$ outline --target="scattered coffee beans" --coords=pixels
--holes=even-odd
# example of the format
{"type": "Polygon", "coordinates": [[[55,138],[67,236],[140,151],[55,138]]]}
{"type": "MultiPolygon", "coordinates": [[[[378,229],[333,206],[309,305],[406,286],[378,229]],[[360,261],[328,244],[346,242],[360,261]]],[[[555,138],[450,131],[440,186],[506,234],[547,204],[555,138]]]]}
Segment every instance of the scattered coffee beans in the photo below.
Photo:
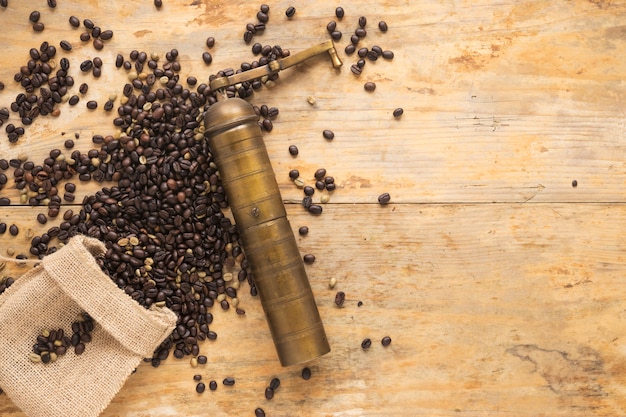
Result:
{"type": "Polygon", "coordinates": [[[297,156],[299,152],[299,150],[297,146],[295,145],[290,145],[288,149],[291,156],[297,156]]]}
{"type": "Polygon", "coordinates": [[[328,140],[330,140],[334,139],[334,132],[330,130],[323,130],[323,137],[328,140]]]}
{"type": "Polygon", "coordinates": [[[215,391],[217,388],[217,382],[215,380],[211,380],[209,383],[209,388],[211,391],[215,391]]]}
{"type": "Polygon", "coordinates": [[[302,369],[301,375],[304,380],[309,380],[311,377],[311,369],[308,367],[306,367],[302,369]]]}
{"type": "Polygon", "coordinates": [[[255,411],[255,417],[265,417],[266,415],[265,411],[261,408],[256,408],[255,411]]]}
{"type": "Polygon", "coordinates": [[[287,8],[285,13],[288,18],[290,18],[294,16],[296,11],[295,7],[291,6],[287,8]]]}
{"type": "Polygon", "coordinates": [[[389,193],[382,193],[382,194],[378,196],[378,201],[380,205],[385,205],[389,203],[391,198],[389,193]]]}
{"type": "Polygon", "coordinates": [[[40,17],[40,12],[35,10],[36,11],[32,11],[29,16],[29,20],[33,23],[35,23],[39,21],[40,17]]]}
{"type": "Polygon", "coordinates": [[[301,226],[298,231],[301,236],[307,235],[309,231],[309,228],[306,226],[301,226]]]}
{"type": "Polygon", "coordinates": [[[378,26],[381,32],[387,32],[388,28],[388,26],[386,22],[384,21],[380,21],[378,24],[378,26]]]}
{"type": "Polygon", "coordinates": [[[9,233],[13,236],[17,236],[19,232],[19,229],[17,225],[13,224],[9,226],[9,233]]]}
{"type": "Polygon", "coordinates": [[[402,116],[404,111],[403,110],[402,108],[396,108],[393,112],[393,116],[394,118],[398,118],[402,116]]]}
{"type": "Polygon", "coordinates": [[[280,387],[280,383],[281,383],[279,378],[275,377],[270,382],[269,387],[273,389],[274,391],[278,389],[280,387]]]}
{"type": "Polygon", "coordinates": [[[228,386],[233,386],[235,383],[235,379],[231,377],[228,377],[223,380],[223,385],[228,386]]]}
{"type": "Polygon", "coordinates": [[[199,393],[203,393],[205,390],[205,384],[201,382],[199,382],[196,386],[196,392],[199,393]]]}
{"type": "Polygon", "coordinates": [[[389,336],[386,336],[382,338],[381,342],[382,346],[386,346],[385,347],[390,345],[392,340],[391,339],[389,336]]]}
{"type": "Polygon", "coordinates": [[[335,298],[335,303],[338,307],[342,307],[344,305],[345,299],[345,293],[342,291],[340,291],[336,293],[335,298]]]}
{"type": "Polygon", "coordinates": [[[315,260],[315,255],[311,254],[307,254],[303,256],[303,259],[304,263],[308,264],[312,264],[315,260]]]}
{"type": "Polygon", "coordinates": [[[265,397],[267,400],[271,400],[273,398],[274,394],[274,389],[273,389],[270,387],[266,387],[265,392],[265,397]]]}
{"type": "Polygon", "coordinates": [[[571,184],[572,186],[572,187],[576,188],[578,184],[577,181],[578,180],[573,180],[571,184]]]}
{"type": "Polygon", "coordinates": [[[335,14],[338,19],[342,19],[344,17],[345,13],[344,9],[341,7],[337,7],[335,10],[335,14]]]}
{"type": "Polygon", "coordinates": [[[362,341],[361,345],[362,349],[369,349],[371,345],[371,340],[370,338],[366,338],[362,341]]]}
{"type": "Polygon", "coordinates": [[[364,85],[364,89],[369,92],[373,92],[376,88],[376,84],[373,82],[366,82],[364,85]]]}

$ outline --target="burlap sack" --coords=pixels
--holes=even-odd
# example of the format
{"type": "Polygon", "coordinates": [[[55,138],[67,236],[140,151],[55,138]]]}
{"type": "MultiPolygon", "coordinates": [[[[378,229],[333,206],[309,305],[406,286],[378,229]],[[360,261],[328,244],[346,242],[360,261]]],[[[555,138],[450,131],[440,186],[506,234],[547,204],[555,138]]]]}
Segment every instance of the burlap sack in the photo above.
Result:
{"type": "Polygon", "coordinates": [[[142,359],[151,356],[159,344],[174,330],[177,316],[167,308],[145,309],[121,290],[101,270],[93,257],[105,254],[105,246],[97,240],[78,235],[59,251],[44,258],[40,264],[22,276],[0,296],[0,386],[17,406],[31,417],[70,416],[82,417],[97,416],[104,410],[142,359]],[[29,357],[37,337],[45,329],[62,329],[71,334],[71,324],[82,312],[86,312],[93,318],[95,326],[91,334],[92,338],[82,355],[76,355],[71,348],[54,363],[32,363],[29,357]]]}

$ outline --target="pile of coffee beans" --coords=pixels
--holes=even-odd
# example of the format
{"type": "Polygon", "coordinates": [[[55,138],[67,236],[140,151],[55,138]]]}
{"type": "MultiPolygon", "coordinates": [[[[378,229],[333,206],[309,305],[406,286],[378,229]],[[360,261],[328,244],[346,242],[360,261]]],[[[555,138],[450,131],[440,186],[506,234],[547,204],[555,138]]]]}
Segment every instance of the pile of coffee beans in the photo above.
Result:
{"type": "Polygon", "coordinates": [[[29,357],[32,362],[45,364],[56,362],[59,357],[66,354],[67,350],[73,346],[75,355],[81,355],[85,350],[86,344],[92,341],[91,333],[94,327],[94,320],[86,313],[82,313],[78,320],[74,321],[71,326],[72,332],[72,337],[67,336],[62,328],[55,330],[44,330],[37,338],[29,357]]]}
{"type": "MultiPolygon", "coordinates": [[[[47,208],[47,214],[37,213],[37,221],[41,224],[62,214],[62,222],[31,240],[30,253],[39,258],[55,252],[74,235],[81,234],[102,240],[108,248],[105,256],[98,260],[102,268],[120,288],[144,307],[166,306],[178,315],[177,327],[148,360],[156,367],[171,354],[177,358],[192,355],[192,367],[207,363],[206,356],[200,354],[199,341],[216,340],[217,334],[209,328],[214,319],[210,309],[216,304],[226,311],[232,307],[239,314],[246,313],[239,305],[238,293],[246,282],[253,297],[257,292],[235,225],[224,213],[228,201],[204,134],[203,114],[217,100],[215,92],[192,75],[185,78],[187,87],[181,84],[178,50],[172,48],[161,61],[158,54],[134,50],[126,57],[118,53],[114,67],[127,73],[129,82],[103,106],[106,111],[117,111],[112,121],[114,134],[92,135],[93,148],[86,151],[74,150],[67,156],[59,149],[52,149],[43,161],[36,163],[23,156],[8,161],[0,158],[0,191],[7,182],[6,170],[13,168],[15,186],[21,193],[20,203],[47,208]],[[80,209],[60,211],[62,202],[75,202],[76,180],[112,184],[83,199],[80,209]]],[[[10,118],[11,112],[19,116],[21,127],[8,122],[5,128],[9,142],[16,143],[24,133],[24,129],[40,116],[58,116],[65,101],[75,106],[90,87],[84,82],[76,92],[71,72],[75,69],[99,77],[104,63],[98,56],[78,63],[57,55],[73,50],[71,41],[59,42],[60,51],[46,41],[29,51],[29,59],[16,73],[13,80],[23,88],[8,108],[0,106],[0,127],[10,118]],[[56,69],[50,62],[53,57],[59,63],[56,69]]],[[[44,363],[54,361],[71,346],[78,355],[82,352],[94,323],[86,317],[69,338],[61,329],[40,335],[32,352],[44,363]]],[[[336,188],[335,179],[322,167],[313,174],[314,184],[308,185],[295,168],[289,176],[304,193],[302,206],[314,215],[322,214],[322,206],[313,202],[315,190],[331,192],[336,188]]],[[[257,42],[250,49],[258,59],[241,63],[240,68],[220,70],[207,81],[250,70],[290,55],[290,51],[278,45],[263,45],[257,42]]],[[[89,19],[83,19],[80,40],[98,51],[114,36],[112,31],[104,30],[89,19]]],[[[277,73],[223,89],[227,97],[249,98],[262,86],[271,87],[279,77],[277,73]]],[[[375,46],[358,49],[359,60],[350,68],[356,76],[362,73],[366,60],[393,59],[393,52],[375,46]]],[[[269,20],[269,5],[259,7],[256,23],[247,23],[243,41],[249,43],[264,31],[269,20]]],[[[254,107],[262,130],[271,132],[279,109],[264,104],[254,107]]],[[[352,55],[366,36],[367,19],[362,16],[345,52],[352,55]]],[[[327,25],[330,37],[339,41],[345,11],[339,6],[335,11],[336,19],[327,25]]],[[[265,389],[265,398],[272,399],[281,382],[275,377],[265,389]]],[[[0,294],[14,282],[13,277],[0,280],[0,294]]],[[[338,307],[344,306],[345,292],[339,290],[334,300],[338,307]]],[[[82,20],[72,15],[68,23],[75,28],[80,28],[82,20]]],[[[311,368],[305,367],[300,375],[306,380],[311,379],[311,368]]],[[[214,57],[206,50],[201,57],[209,65],[214,57]]],[[[98,110],[98,103],[90,99],[86,104],[87,109],[98,110]]],[[[205,385],[198,378],[195,391],[204,393],[205,385]]],[[[227,377],[221,382],[226,386],[235,385],[235,378],[227,377]]],[[[323,138],[333,141],[334,132],[325,129],[323,138]]],[[[215,39],[209,36],[205,44],[210,50],[215,44],[215,39]]],[[[288,150],[294,158],[300,152],[293,144],[288,150]]],[[[65,140],[64,148],[74,149],[74,140],[65,140]]],[[[380,32],[387,32],[387,24],[381,21],[378,25],[380,32]]],[[[12,235],[20,233],[16,225],[7,228],[12,235]]],[[[304,259],[309,264],[315,260],[314,255],[308,253],[304,259]]],[[[295,15],[295,7],[286,10],[288,19],[295,15]]],[[[217,390],[217,381],[210,380],[209,390],[217,390]]],[[[372,92],[376,85],[369,81],[364,87],[372,92]]],[[[329,194],[324,192],[319,203],[328,202],[329,194]]],[[[308,234],[308,226],[298,229],[301,236],[308,234]]],[[[387,347],[391,341],[387,335],[380,343],[387,347]]],[[[255,415],[266,415],[262,408],[256,408],[255,415]]],[[[401,117],[401,109],[395,109],[394,117],[401,117]]],[[[7,7],[8,0],[0,0],[0,6],[7,7]]],[[[160,8],[163,2],[154,0],[155,7],[160,8]]],[[[1,223],[0,235],[8,225],[1,223]]]]}

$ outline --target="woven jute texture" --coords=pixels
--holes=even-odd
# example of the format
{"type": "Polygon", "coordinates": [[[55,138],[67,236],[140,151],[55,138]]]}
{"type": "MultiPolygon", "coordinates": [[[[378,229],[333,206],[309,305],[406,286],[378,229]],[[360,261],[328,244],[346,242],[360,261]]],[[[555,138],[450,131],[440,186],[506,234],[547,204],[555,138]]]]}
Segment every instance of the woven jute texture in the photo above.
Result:
{"type": "Polygon", "coordinates": [[[0,386],[16,405],[30,417],[71,416],[81,417],[98,416],[107,406],[142,359],[151,356],[160,343],[174,330],[177,316],[167,308],[145,309],[119,288],[102,271],[94,258],[105,254],[106,248],[100,241],[82,236],[75,236],[58,252],[45,257],[40,264],[22,276],[0,296],[0,386]],[[84,311],[94,319],[94,329],[91,334],[92,338],[82,355],[76,355],[71,348],[54,363],[32,363],[29,357],[37,337],[45,329],[64,329],[65,333],[71,335],[71,324],[84,311]]]}

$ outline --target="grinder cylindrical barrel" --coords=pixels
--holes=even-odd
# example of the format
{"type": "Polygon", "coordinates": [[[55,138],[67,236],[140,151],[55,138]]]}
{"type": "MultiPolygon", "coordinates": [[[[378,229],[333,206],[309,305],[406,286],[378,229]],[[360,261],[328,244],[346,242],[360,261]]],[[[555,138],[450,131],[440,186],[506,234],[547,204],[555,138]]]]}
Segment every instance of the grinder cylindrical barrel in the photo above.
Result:
{"type": "Polygon", "coordinates": [[[329,352],[330,348],[293,232],[286,216],[286,212],[253,107],[241,98],[229,98],[211,105],[205,114],[205,131],[209,140],[209,146],[219,171],[244,248],[282,367],[308,361],[329,352]]]}

